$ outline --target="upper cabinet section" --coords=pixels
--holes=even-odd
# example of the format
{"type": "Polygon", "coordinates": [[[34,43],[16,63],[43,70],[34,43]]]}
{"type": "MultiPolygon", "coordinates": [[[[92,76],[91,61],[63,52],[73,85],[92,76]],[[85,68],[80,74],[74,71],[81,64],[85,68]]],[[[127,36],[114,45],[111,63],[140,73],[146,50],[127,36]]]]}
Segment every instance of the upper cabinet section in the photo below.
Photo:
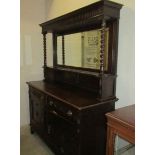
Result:
{"type": "Polygon", "coordinates": [[[123,5],[113,2],[105,0],[107,1],[101,1],[97,2],[72,12],[59,17],[46,22],[39,25],[42,27],[42,33],[50,33],[48,32],[56,33],[59,35],[67,34],[72,33],[84,31],[93,29],[98,28],[100,28],[103,20],[111,20],[117,18],[119,18],[120,14],[120,10],[122,6],[123,5]]]}
{"type": "Polygon", "coordinates": [[[120,11],[122,5],[120,4],[105,0],[104,2],[103,0],[92,4],[69,13],[64,15],[41,24],[43,37],[44,49],[44,67],[48,66],[46,62],[46,33],[52,33],[52,39],[51,43],[53,44],[53,66],[54,68],[83,70],[101,73],[112,74],[116,75],[117,57],[118,35],[118,30],[120,11]]]}

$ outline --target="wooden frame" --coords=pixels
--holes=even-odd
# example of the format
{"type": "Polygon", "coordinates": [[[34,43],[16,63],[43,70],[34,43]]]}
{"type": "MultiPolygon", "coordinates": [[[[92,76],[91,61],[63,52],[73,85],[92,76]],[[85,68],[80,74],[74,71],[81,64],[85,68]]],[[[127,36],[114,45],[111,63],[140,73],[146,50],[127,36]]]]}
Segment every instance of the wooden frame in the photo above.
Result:
{"type": "MultiPolygon", "coordinates": [[[[109,55],[109,60],[107,61],[111,64],[108,66],[108,73],[110,73],[115,74],[117,59],[116,61],[117,55],[117,44],[118,40],[117,37],[118,29],[118,25],[114,24],[113,26],[113,23],[118,23],[119,16],[122,5],[119,4],[114,2],[104,1],[100,1],[93,4],[94,5],[89,5],[87,6],[67,14],[57,18],[51,20],[41,24],[40,25],[42,28],[42,32],[43,34],[48,33],[53,33],[53,40],[55,40],[53,43],[54,47],[53,48],[54,67],[58,66],[57,59],[57,48],[56,37],[62,35],[81,32],[86,31],[97,29],[103,29],[102,25],[103,21],[107,24],[112,22],[112,25],[110,27],[110,34],[114,33],[111,31],[115,31],[115,35],[112,35],[109,39],[110,46],[109,49],[111,51],[109,55]]],[[[102,60],[102,54],[100,54],[100,61],[104,62],[104,60],[102,60]]],[[[104,45],[104,41],[102,41],[102,44],[101,49],[104,45]]],[[[63,59],[65,54],[63,49],[63,59]]],[[[61,66],[65,68],[64,64],[61,66]]],[[[100,51],[104,51],[104,49],[102,50],[100,51]]],[[[100,69],[102,68],[104,67],[100,67],[100,69]]],[[[105,66],[105,70],[107,70],[105,66]]],[[[64,62],[64,60],[61,61],[64,62]]]]}
{"type": "Polygon", "coordinates": [[[118,109],[112,112],[106,114],[107,120],[107,151],[107,155],[113,155],[114,153],[115,138],[116,136],[117,135],[122,138],[133,144],[135,144],[135,106],[133,105],[118,109]]]}

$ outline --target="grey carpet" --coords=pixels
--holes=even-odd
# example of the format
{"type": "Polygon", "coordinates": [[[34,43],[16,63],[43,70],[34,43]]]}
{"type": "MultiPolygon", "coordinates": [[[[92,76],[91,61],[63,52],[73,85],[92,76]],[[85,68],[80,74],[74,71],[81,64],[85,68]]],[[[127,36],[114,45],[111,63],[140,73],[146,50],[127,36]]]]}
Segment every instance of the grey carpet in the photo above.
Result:
{"type": "Polygon", "coordinates": [[[20,141],[20,155],[54,155],[54,153],[52,153],[52,152],[44,142],[40,139],[38,135],[34,133],[35,134],[30,134],[29,128],[30,127],[26,126],[21,128],[20,141]]]}

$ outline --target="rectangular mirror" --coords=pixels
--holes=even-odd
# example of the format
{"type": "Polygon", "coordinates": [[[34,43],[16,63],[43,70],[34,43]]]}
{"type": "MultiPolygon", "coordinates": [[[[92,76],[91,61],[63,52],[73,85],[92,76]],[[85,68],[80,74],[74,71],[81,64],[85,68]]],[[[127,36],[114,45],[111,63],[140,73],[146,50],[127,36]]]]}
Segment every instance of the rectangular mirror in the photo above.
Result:
{"type": "MultiPolygon", "coordinates": [[[[58,65],[62,65],[76,67],[84,68],[99,69],[100,67],[100,60],[101,40],[101,30],[97,29],[97,30],[86,31],[78,33],[70,34],[62,36],[58,36],[57,39],[57,63],[58,65]],[[63,60],[64,58],[64,62],[63,60]]],[[[106,28],[105,33],[105,41],[104,60],[104,69],[105,71],[108,70],[108,59],[109,39],[109,28],[106,28]]]]}

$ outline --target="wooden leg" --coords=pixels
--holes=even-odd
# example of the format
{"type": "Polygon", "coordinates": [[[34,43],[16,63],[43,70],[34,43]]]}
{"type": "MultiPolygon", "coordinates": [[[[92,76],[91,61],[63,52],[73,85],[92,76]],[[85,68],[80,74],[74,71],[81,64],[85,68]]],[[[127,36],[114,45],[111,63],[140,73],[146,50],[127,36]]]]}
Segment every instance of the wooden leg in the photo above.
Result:
{"type": "Polygon", "coordinates": [[[106,151],[106,155],[113,155],[114,153],[115,140],[115,136],[114,129],[113,129],[108,126],[107,131],[107,138],[106,151]]]}

